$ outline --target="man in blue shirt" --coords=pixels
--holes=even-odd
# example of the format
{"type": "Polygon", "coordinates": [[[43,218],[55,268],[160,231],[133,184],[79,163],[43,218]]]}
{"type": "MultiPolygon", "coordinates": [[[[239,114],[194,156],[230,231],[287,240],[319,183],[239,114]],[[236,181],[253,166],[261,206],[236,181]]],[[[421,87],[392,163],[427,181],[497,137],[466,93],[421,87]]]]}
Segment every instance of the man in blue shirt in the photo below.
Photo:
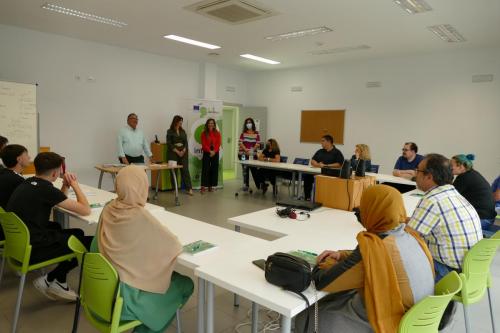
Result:
{"type": "Polygon", "coordinates": [[[152,153],[142,131],[137,129],[138,117],[135,113],[130,113],[127,118],[127,123],[128,125],[120,130],[118,136],[118,154],[120,162],[124,164],[137,163],[144,163],[143,151],[151,163],[152,153]]]}
{"type": "Polygon", "coordinates": [[[417,154],[418,150],[418,146],[413,142],[407,142],[402,149],[402,156],[399,157],[394,167],[393,174],[395,176],[401,177],[412,180],[416,175],[415,170],[418,165],[423,159],[422,155],[417,154]]]}

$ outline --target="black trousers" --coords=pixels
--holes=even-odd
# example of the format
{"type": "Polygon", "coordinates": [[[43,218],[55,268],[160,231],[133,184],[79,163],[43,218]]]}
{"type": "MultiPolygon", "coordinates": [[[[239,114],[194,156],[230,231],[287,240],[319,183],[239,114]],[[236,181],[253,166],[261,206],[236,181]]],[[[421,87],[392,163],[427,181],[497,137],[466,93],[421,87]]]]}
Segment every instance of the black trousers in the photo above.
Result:
{"type": "Polygon", "coordinates": [[[259,170],[258,168],[259,174],[259,178],[260,182],[264,183],[267,180],[269,180],[272,185],[274,186],[276,182],[276,175],[279,173],[275,170],[273,170],[264,168],[260,168],[259,170]]]}
{"type": "MultiPolygon", "coordinates": [[[[72,253],[72,250],[68,247],[67,242],[71,235],[77,237],[88,250],[94,237],[90,236],[85,236],[83,230],[79,229],[62,229],[57,223],[52,223],[50,232],[57,233],[57,237],[61,241],[48,243],[36,243],[33,245],[30,259],[30,264],[38,263],[64,255],[72,253]]],[[[48,274],[48,280],[52,281],[55,279],[62,283],[66,282],[67,273],[78,266],[77,258],[73,258],[72,260],[59,263],[57,267],[48,274]]]]}
{"type": "MultiPolygon", "coordinates": [[[[133,157],[128,155],[125,155],[125,156],[129,163],[138,163],[143,164],[144,162],[144,156],[140,155],[142,156],[133,157]]],[[[122,163],[121,159],[119,157],[119,162],[122,163]]]]}
{"type": "Polygon", "coordinates": [[[185,187],[188,191],[192,189],[192,185],[191,178],[189,170],[189,162],[187,150],[186,152],[182,157],[178,156],[174,151],[170,151],[168,154],[168,160],[173,160],[177,161],[177,165],[182,165],[184,167],[180,169],[182,182],[184,183],[185,187]]]}
{"type": "Polygon", "coordinates": [[[311,198],[312,186],[312,185],[314,181],[314,176],[310,174],[303,174],[302,177],[304,184],[304,196],[305,200],[309,200],[311,198]]]}
{"type": "Polygon", "coordinates": [[[206,187],[213,187],[217,186],[218,182],[219,164],[219,155],[218,151],[212,158],[208,152],[203,152],[202,161],[202,169],[201,182],[201,186],[206,187]]]}

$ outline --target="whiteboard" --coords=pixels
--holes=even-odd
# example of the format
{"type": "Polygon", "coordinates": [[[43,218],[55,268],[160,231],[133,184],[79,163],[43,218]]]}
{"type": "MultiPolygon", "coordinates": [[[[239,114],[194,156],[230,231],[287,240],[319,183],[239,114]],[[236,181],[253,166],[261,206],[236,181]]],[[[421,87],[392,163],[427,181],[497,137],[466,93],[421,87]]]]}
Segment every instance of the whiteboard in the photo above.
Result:
{"type": "Polygon", "coordinates": [[[33,159],[38,152],[39,143],[38,140],[38,124],[36,106],[36,84],[28,84],[0,81],[0,134],[8,139],[10,144],[19,144],[25,146],[33,159]]]}

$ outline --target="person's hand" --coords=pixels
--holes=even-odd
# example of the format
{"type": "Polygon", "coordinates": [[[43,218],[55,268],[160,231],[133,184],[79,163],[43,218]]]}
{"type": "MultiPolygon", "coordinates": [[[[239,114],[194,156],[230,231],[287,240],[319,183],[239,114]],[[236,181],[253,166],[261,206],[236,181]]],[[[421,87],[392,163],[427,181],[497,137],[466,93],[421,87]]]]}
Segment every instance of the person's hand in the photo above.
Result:
{"type": "Polygon", "coordinates": [[[250,151],[250,149],[245,148],[244,150],[246,155],[249,155],[250,151]]]}
{"type": "Polygon", "coordinates": [[[65,183],[69,186],[73,187],[74,186],[78,183],[76,175],[74,173],[66,172],[63,177],[63,184],[65,184],[65,183]]]}
{"type": "Polygon", "coordinates": [[[149,158],[149,162],[150,164],[154,164],[154,161],[152,156],[150,157],[149,158]]]}
{"type": "Polygon", "coordinates": [[[393,173],[394,176],[400,177],[401,176],[401,172],[399,170],[395,170],[393,173]]]}
{"type": "Polygon", "coordinates": [[[129,163],[126,157],[122,157],[120,158],[122,162],[122,163],[128,165],[129,163]]]}
{"type": "Polygon", "coordinates": [[[215,155],[215,151],[210,151],[209,155],[210,153],[210,157],[213,157],[215,155]]]}
{"type": "Polygon", "coordinates": [[[337,261],[340,259],[340,252],[336,251],[324,250],[316,259],[316,260],[318,264],[327,259],[327,258],[331,258],[337,261]]]}
{"type": "Polygon", "coordinates": [[[325,165],[323,162],[319,162],[318,165],[321,169],[322,168],[326,166],[325,165]]]}
{"type": "Polygon", "coordinates": [[[260,149],[260,145],[261,144],[257,143],[254,145],[254,149],[256,150],[260,149]]]}

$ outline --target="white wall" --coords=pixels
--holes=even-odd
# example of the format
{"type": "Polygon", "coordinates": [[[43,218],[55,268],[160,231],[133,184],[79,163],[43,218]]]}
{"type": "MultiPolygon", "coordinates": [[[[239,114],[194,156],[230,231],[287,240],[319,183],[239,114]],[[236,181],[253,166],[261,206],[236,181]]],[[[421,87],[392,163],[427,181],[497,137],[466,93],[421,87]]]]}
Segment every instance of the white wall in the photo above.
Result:
{"type": "MultiPolygon", "coordinates": [[[[203,87],[199,63],[161,56],[90,42],[8,26],[0,25],[0,80],[30,83],[38,82],[37,103],[40,116],[40,143],[65,156],[71,169],[79,173],[82,181],[91,184],[97,183],[97,171],[93,170],[95,163],[116,162],[116,136],[118,129],[126,124],[126,115],[134,111],[139,117],[139,125],[151,141],[156,133],[161,141],[165,141],[165,134],[173,116],[181,111],[182,99],[201,97],[203,87]],[[90,76],[96,81],[87,81],[90,76]],[[74,78],[80,76],[80,81],[74,78]]],[[[232,82],[245,74],[229,70],[230,78],[225,80],[225,70],[217,71],[217,80],[232,82]]],[[[238,101],[239,95],[233,100],[238,101]]]]}
{"type": "Polygon", "coordinates": [[[225,102],[230,103],[242,104],[246,105],[248,101],[247,98],[247,73],[231,69],[220,67],[218,67],[217,72],[217,98],[225,102]],[[235,91],[226,91],[226,87],[233,87],[235,91]]]}
{"type": "Polygon", "coordinates": [[[416,141],[422,153],[439,152],[449,157],[458,153],[476,153],[475,167],[491,182],[500,172],[500,137],[498,127],[500,123],[500,49],[485,49],[442,54],[424,55],[401,58],[391,58],[288,70],[249,74],[247,99],[251,105],[268,106],[268,135],[277,139],[282,148],[282,154],[291,157],[310,157],[320,145],[300,143],[300,112],[304,109],[346,109],[345,132],[345,144],[337,147],[349,158],[356,143],[366,143],[371,146],[373,163],[381,164],[381,172],[390,173],[405,141],[416,141]],[[471,76],[475,74],[494,74],[494,81],[489,83],[471,83],[471,76]],[[365,88],[366,81],[382,81],[382,88],[365,88]],[[291,86],[303,86],[303,92],[290,92],[291,86]]]}

